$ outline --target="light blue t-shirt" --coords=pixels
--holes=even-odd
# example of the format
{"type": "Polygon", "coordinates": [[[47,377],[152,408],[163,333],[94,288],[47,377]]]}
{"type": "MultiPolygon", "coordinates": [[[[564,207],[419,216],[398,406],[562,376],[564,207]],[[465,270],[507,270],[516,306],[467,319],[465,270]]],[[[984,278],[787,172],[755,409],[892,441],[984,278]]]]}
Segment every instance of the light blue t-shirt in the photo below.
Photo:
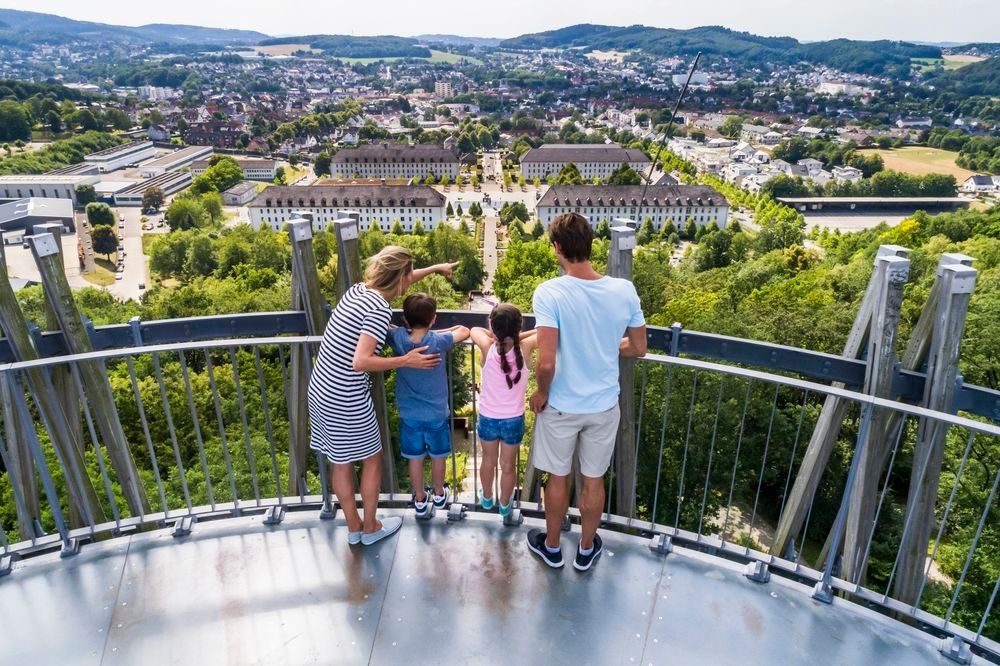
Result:
{"type": "Polygon", "coordinates": [[[616,404],[619,394],[619,345],[628,328],[643,326],[645,322],[636,290],[631,281],[605,276],[597,280],[584,280],[568,276],[562,276],[543,283],[536,289],[533,299],[536,327],[557,328],[559,332],[555,374],[549,390],[549,404],[558,411],[573,414],[591,414],[609,410],[616,404]]]}
{"type": "Polygon", "coordinates": [[[447,365],[445,355],[455,346],[452,333],[442,333],[430,330],[420,342],[415,343],[410,340],[410,331],[403,327],[390,330],[389,341],[395,356],[402,356],[419,347],[427,346],[426,354],[441,354],[441,362],[433,369],[400,368],[396,370],[396,395],[397,405],[401,418],[414,421],[437,422],[447,420],[449,416],[447,365]]]}

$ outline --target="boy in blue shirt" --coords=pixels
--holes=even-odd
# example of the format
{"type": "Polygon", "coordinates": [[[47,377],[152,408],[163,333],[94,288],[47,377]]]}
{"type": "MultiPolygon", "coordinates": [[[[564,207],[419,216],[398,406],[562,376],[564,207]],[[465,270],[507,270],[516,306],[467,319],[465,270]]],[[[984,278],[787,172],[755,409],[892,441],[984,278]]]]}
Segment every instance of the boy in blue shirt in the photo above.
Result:
{"type": "MultiPolygon", "coordinates": [[[[444,484],[446,461],[451,452],[451,437],[447,371],[445,363],[441,363],[429,370],[406,368],[396,369],[396,397],[400,418],[400,444],[402,456],[409,460],[409,469],[413,490],[413,502],[418,518],[429,518],[434,508],[443,508],[448,504],[449,493],[444,484]],[[425,486],[423,460],[428,454],[431,458],[432,486],[425,486]],[[427,495],[433,487],[433,498],[427,495]]],[[[438,354],[443,358],[454,345],[469,339],[469,328],[459,326],[437,331],[431,330],[436,320],[436,300],[428,294],[418,293],[407,297],[403,304],[403,315],[406,326],[392,329],[388,340],[394,354],[401,357],[416,348],[426,347],[425,354],[438,354]]]]}

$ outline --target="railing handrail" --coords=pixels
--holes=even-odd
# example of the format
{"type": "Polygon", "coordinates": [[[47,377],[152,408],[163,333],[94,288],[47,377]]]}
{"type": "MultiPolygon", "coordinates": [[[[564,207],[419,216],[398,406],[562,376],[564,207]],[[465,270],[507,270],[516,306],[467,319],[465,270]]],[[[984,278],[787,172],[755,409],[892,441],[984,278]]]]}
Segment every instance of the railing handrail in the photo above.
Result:
{"type": "MultiPolygon", "coordinates": [[[[932,419],[994,436],[1000,437],[1000,426],[984,423],[967,418],[893,400],[885,399],[839,387],[761,371],[700,360],[650,353],[640,360],[720,373],[726,375],[797,388],[823,395],[841,398],[874,407],[890,409],[909,416],[932,419]]],[[[288,336],[288,337],[242,338],[174,343],[111,349],[79,354],[43,358],[0,365],[0,372],[52,367],[88,361],[99,361],[133,355],[244,347],[317,344],[322,342],[322,336],[288,336]]]]}
{"type": "MultiPolygon", "coordinates": [[[[649,346],[668,350],[675,346],[673,336],[677,332],[676,353],[748,365],[769,370],[791,372],[820,381],[841,382],[850,387],[861,387],[866,367],[865,361],[827,353],[768,342],[695,331],[680,328],[648,326],[649,346]]],[[[183,344],[190,340],[211,341],[222,334],[231,339],[240,336],[304,335],[307,331],[305,314],[300,311],[277,311],[261,313],[244,313],[136,322],[93,327],[91,337],[95,348],[103,350],[126,349],[147,339],[154,344],[183,344]]],[[[1000,422],[1000,391],[962,383],[955,394],[955,409],[1000,422]]],[[[899,370],[894,383],[894,394],[901,399],[916,402],[922,398],[926,378],[925,373],[899,370]]],[[[64,350],[61,331],[36,334],[36,343],[46,359],[64,350]]],[[[438,319],[443,324],[470,323],[471,318],[483,316],[474,312],[441,310],[438,319]]],[[[11,364],[11,355],[6,339],[0,339],[0,358],[11,364]]],[[[533,318],[530,314],[526,316],[526,326],[533,326],[533,318]]],[[[241,342],[250,338],[238,337],[241,342]]]]}

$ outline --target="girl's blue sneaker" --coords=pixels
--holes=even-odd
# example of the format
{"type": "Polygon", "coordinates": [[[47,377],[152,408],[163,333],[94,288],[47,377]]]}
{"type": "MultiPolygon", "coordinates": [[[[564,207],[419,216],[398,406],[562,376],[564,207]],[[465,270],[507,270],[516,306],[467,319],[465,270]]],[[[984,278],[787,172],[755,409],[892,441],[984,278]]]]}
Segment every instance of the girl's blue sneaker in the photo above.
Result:
{"type": "Polygon", "coordinates": [[[503,504],[502,502],[498,502],[499,513],[501,517],[506,517],[511,514],[512,507],[513,503],[513,498],[509,498],[512,500],[507,504],[503,504]]]}
{"type": "Polygon", "coordinates": [[[486,498],[483,489],[479,489],[478,494],[478,498],[480,506],[485,510],[488,511],[492,510],[494,505],[494,500],[491,498],[486,498]]]}

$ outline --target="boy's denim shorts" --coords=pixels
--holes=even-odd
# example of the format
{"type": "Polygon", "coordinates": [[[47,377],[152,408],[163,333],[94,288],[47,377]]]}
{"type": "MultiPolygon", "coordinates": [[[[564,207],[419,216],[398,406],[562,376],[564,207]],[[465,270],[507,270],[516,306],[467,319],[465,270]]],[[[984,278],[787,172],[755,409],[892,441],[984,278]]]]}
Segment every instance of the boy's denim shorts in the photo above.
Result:
{"type": "Polygon", "coordinates": [[[507,445],[518,445],[522,442],[525,432],[525,419],[523,415],[516,417],[504,419],[496,419],[480,415],[478,419],[478,425],[477,430],[480,440],[490,442],[498,440],[507,445]]]}
{"type": "Polygon", "coordinates": [[[400,419],[400,446],[403,457],[410,459],[419,459],[427,455],[433,458],[443,458],[450,455],[452,442],[448,418],[441,421],[425,421],[400,419]]]}

